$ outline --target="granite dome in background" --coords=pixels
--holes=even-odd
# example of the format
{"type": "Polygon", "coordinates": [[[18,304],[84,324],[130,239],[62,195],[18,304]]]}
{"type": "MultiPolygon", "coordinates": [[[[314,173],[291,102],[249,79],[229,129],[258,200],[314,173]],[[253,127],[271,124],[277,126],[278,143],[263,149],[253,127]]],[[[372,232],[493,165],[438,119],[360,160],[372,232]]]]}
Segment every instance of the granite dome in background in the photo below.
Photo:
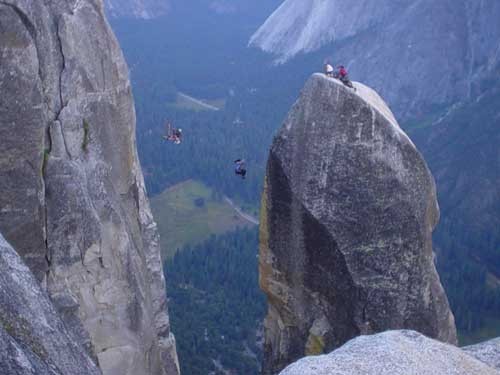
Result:
{"type": "Polygon", "coordinates": [[[339,0],[286,0],[266,21],[251,38],[250,45],[259,48],[276,56],[276,61],[282,63],[290,61],[295,56],[321,50],[321,60],[329,58],[333,64],[343,64],[348,66],[353,76],[377,90],[387,101],[399,119],[408,119],[434,111],[441,106],[473,98],[479,93],[485,79],[490,80],[500,62],[500,3],[496,0],[471,1],[467,0],[352,0],[348,2],[339,0]]]}

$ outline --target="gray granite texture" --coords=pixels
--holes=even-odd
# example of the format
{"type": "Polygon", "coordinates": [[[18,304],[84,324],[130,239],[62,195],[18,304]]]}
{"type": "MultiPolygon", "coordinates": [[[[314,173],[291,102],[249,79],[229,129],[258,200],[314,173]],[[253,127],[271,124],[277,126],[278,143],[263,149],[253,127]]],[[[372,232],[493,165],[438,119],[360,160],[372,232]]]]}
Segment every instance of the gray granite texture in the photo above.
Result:
{"type": "Polygon", "coordinates": [[[136,148],[134,107],[127,67],[120,48],[106,20],[101,0],[0,0],[0,7],[0,192],[0,230],[21,256],[52,300],[73,337],[96,360],[105,375],[179,374],[174,338],[170,331],[165,285],[160,256],[158,234],[150,210],[136,148]]]}
{"type": "Polygon", "coordinates": [[[310,78],[274,140],[269,156],[261,213],[260,242],[260,284],[268,298],[269,308],[265,323],[264,374],[274,374],[304,355],[327,353],[354,337],[394,329],[412,329],[444,342],[455,344],[457,340],[454,319],[433,262],[432,232],[439,219],[434,180],[423,158],[407,135],[402,131],[391,112],[376,92],[356,82],[356,92],[331,78],[316,73],[310,78]]]}

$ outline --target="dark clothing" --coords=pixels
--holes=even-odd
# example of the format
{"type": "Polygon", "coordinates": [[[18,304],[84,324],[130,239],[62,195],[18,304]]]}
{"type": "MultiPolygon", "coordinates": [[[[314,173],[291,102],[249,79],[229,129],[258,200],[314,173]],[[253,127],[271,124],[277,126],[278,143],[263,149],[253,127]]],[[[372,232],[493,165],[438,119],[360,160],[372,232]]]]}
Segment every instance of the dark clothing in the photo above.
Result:
{"type": "Polygon", "coordinates": [[[244,161],[240,159],[236,159],[235,162],[236,166],[235,167],[235,174],[238,175],[242,176],[243,180],[245,178],[247,170],[246,172],[246,170],[244,161]]]}
{"type": "Polygon", "coordinates": [[[346,75],[345,77],[343,77],[339,78],[342,83],[346,86],[350,88],[354,88],[354,87],[352,83],[346,75]]]}
{"type": "Polygon", "coordinates": [[[243,179],[244,178],[245,178],[247,170],[243,168],[244,169],[238,169],[238,167],[235,171],[236,176],[237,175],[241,175],[243,179]]]}

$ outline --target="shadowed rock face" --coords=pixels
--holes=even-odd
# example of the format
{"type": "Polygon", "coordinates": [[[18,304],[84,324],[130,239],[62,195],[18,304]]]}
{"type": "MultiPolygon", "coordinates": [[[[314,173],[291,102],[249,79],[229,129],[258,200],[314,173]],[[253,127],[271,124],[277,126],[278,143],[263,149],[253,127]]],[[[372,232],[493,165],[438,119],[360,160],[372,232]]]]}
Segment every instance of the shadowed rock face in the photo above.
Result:
{"type": "Polygon", "coordinates": [[[413,331],[391,331],[375,335],[358,337],[328,355],[304,358],[286,368],[280,375],[378,375],[382,374],[401,375],[500,375],[498,371],[475,359],[456,347],[438,342],[413,331]]]}
{"type": "Polygon", "coordinates": [[[265,323],[264,374],[273,374],[304,355],[328,352],[356,336],[393,329],[412,329],[445,342],[456,343],[454,320],[434,266],[431,235],[439,217],[434,181],[423,159],[411,141],[399,127],[391,112],[377,94],[365,86],[358,84],[356,93],[334,80],[315,74],[308,82],[274,141],[269,157],[261,215],[260,284],[268,297],[269,309],[265,323]]]}
{"type": "Polygon", "coordinates": [[[0,8],[0,180],[0,230],[19,253],[50,296],[74,338],[97,360],[104,374],[178,374],[174,339],[170,332],[156,226],[152,218],[137,155],[135,139],[135,113],[127,69],[120,49],[103,14],[103,6],[100,0],[59,0],[53,1],[1,0],[0,8]]]}
{"type": "Polygon", "coordinates": [[[100,371],[80,345],[73,340],[45,292],[40,287],[38,283],[28,268],[22,261],[18,255],[0,234],[0,373],[8,375],[69,375],[99,375],[100,371]]]}

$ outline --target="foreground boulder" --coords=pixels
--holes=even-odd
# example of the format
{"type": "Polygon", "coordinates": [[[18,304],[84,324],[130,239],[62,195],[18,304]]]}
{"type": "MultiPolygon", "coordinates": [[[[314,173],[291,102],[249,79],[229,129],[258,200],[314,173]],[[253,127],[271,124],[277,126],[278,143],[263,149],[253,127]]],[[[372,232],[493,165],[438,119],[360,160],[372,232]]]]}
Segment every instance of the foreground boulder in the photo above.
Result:
{"type": "Polygon", "coordinates": [[[496,338],[485,342],[474,345],[468,346],[463,348],[463,350],[472,356],[489,365],[490,366],[500,370],[500,338],[496,338]]]}
{"type": "Polygon", "coordinates": [[[423,159],[411,141],[400,128],[391,112],[379,96],[369,88],[358,84],[356,93],[338,81],[317,74],[310,79],[275,139],[270,152],[262,204],[260,243],[260,283],[268,298],[269,310],[265,322],[264,374],[273,374],[304,355],[329,352],[355,336],[395,329],[412,329],[442,341],[455,344],[457,340],[453,317],[433,262],[432,232],[438,221],[439,215],[434,181],[423,159]]]}
{"type": "Polygon", "coordinates": [[[101,373],[97,367],[86,353],[84,348],[73,340],[45,292],[41,288],[29,269],[22,261],[18,255],[0,233],[0,374],[11,375],[71,375],[96,375],[101,373]]]}
{"type": "Polygon", "coordinates": [[[170,331],[157,231],[150,210],[136,148],[135,129],[135,112],[127,68],[119,46],[105,18],[101,0],[67,0],[49,1],[5,0],[0,2],[0,93],[0,229],[47,291],[72,335],[95,358],[105,375],[123,375],[178,374],[178,366],[174,339],[170,331]]]}
{"type": "Polygon", "coordinates": [[[280,375],[500,375],[498,371],[475,359],[456,347],[433,340],[413,331],[391,331],[371,336],[362,336],[354,339],[330,354],[321,356],[304,358],[286,368],[280,375]]]}

